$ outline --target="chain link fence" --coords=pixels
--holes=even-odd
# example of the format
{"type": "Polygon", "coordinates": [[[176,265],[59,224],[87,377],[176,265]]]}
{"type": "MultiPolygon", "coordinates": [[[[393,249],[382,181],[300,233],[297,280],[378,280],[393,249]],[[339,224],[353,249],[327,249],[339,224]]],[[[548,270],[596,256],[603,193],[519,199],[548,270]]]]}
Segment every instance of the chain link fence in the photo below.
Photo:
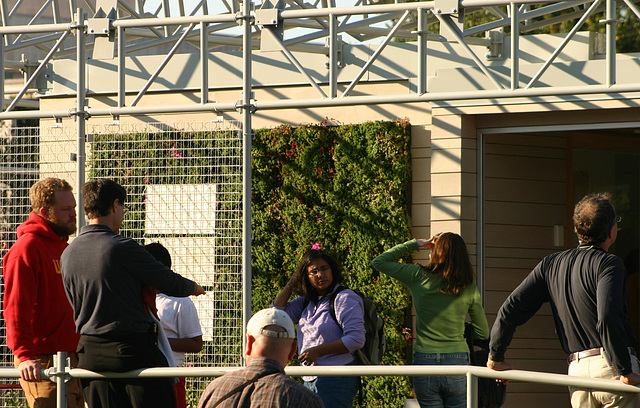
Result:
{"type": "MultiPolygon", "coordinates": [[[[127,214],[119,234],[135,239],[141,245],[159,241],[168,249],[172,257],[174,271],[201,284],[208,295],[192,299],[196,306],[203,332],[204,346],[201,353],[187,355],[185,364],[196,366],[236,366],[241,364],[242,327],[242,133],[240,124],[235,122],[199,122],[195,123],[142,123],[134,125],[108,124],[87,127],[85,178],[110,178],[127,188],[127,214]]],[[[27,218],[30,211],[29,189],[36,180],[52,176],[67,179],[74,187],[74,192],[78,195],[77,170],[77,137],[75,128],[57,125],[50,127],[3,127],[0,139],[0,188],[2,204],[0,216],[2,256],[16,239],[15,228],[27,218]]],[[[187,378],[187,405],[195,407],[201,393],[211,378],[187,378]]],[[[21,390],[0,390],[0,407],[26,406],[21,390]]],[[[13,366],[13,356],[6,346],[4,324],[2,320],[0,357],[4,366],[13,366]]],[[[17,382],[3,379],[6,386],[17,382]]]]}

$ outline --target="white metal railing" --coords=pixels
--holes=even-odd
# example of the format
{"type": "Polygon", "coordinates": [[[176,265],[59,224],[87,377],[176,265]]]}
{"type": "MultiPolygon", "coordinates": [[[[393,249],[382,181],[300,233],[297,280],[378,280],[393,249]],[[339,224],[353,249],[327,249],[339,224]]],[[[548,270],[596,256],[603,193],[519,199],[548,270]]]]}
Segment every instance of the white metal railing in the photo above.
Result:
{"type": "MultiPolygon", "coordinates": [[[[617,380],[589,378],[559,374],[518,370],[496,371],[483,367],[464,365],[445,366],[405,365],[389,366],[385,365],[371,366],[316,366],[312,367],[290,366],[285,368],[286,374],[292,376],[314,375],[319,376],[404,376],[465,375],[468,381],[467,394],[467,408],[477,407],[477,378],[493,378],[514,381],[591,389],[620,393],[640,393],[640,387],[626,385],[617,380]]],[[[41,375],[58,383],[58,407],[66,407],[66,381],[72,378],[150,378],[173,377],[217,377],[243,367],[161,367],[141,369],[122,373],[99,373],[77,368],[70,368],[68,364],[59,365],[57,361],[67,361],[66,354],[61,352],[57,356],[54,367],[42,370],[41,375]]],[[[14,368],[0,368],[0,378],[20,378],[19,371],[14,368]]]]}

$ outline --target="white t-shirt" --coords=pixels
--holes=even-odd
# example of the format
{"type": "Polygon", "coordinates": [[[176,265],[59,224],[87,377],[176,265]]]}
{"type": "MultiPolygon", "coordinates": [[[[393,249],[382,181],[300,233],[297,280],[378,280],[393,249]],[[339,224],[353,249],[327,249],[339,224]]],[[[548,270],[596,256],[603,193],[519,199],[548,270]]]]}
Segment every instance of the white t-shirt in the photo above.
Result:
{"type": "MultiPolygon", "coordinates": [[[[195,306],[191,300],[187,297],[182,298],[168,296],[160,293],[156,297],[156,304],[160,321],[168,339],[179,339],[196,337],[202,335],[202,332],[195,306]]],[[[173,351],[174,358],[177,366],[183,366],[185,358],[184,352],[179,352],[173,351]]]]}

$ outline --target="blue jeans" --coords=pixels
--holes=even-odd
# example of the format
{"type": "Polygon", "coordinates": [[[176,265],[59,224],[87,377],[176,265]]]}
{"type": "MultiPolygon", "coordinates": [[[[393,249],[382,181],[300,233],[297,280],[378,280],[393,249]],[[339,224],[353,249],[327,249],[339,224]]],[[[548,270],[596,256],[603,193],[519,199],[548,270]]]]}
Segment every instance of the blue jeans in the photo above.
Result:
{"type": "Polygon", "coordinates": [[[304,382],[305,387],[316,393],[322,400],[324,406],[328,408],[340,407],[349,408],[353,407],[353,399],[359,390],[360,378],[352,376],[338,376],[334,377],[318,377],[314,380],[304,382]]]}
{"type": "MultiPolygon", "coordinates": [[[[417,400],[421,408],[466,408],[466,376],[417,376],[413,378],[414,389],[417,400]]],[[[416,353],[414,355],[414,365],[469,365],[469,353],[416,353]]]]}

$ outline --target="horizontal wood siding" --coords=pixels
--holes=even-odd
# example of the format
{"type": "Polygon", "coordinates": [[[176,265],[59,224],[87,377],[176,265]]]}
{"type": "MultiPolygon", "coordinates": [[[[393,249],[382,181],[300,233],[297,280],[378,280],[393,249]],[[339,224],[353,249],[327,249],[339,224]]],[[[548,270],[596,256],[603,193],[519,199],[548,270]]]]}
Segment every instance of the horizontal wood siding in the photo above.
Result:
{"type": "Polygon", "coordinates": [[[410,214],[412,218],[412,227],[411,232],[414,237],[428,237],[430,233],[431,180],[431,132],[424,126],[411,126],[411,149],[412,171],[411,199],[410,214]]]}
{"type": "MultiPolygon", "coordinates": [[[[564,248],[554,246],[554,225],[567,226],[567,155],[565,138],[531,134],[501,134],[485,136],[485,307],[490,326],[494,321],[498,310],[506,298],[520,283],[543,257],[564,248]]],[[[505,357],[518,369],[567,374],[566,354],[561,348],[556,335],[550,307],[545,304],[531,320],[518,329],[505,357]]],[[[540,384],[514,383],[508,384],[508,395],[504,408],[526,408],[530,407],[563,408],[569,405],[567,388],[540,384]]]]}

